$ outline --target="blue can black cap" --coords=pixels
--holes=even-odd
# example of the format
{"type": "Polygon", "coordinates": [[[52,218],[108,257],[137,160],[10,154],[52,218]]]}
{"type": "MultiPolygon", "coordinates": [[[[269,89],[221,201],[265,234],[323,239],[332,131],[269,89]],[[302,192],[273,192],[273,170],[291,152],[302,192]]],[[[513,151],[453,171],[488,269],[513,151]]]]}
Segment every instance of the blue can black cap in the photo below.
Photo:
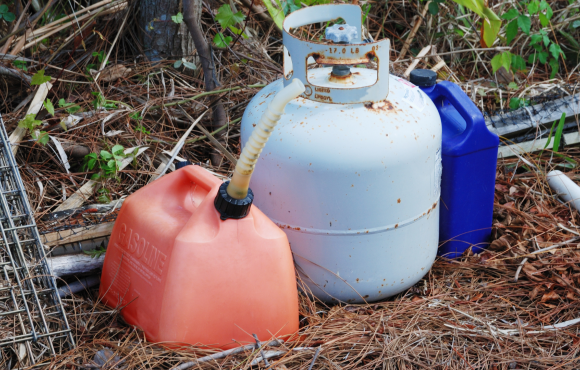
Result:
{"type": "Polygon", "coordinates": [[[193,165],[192,164],[191,162],[186,160],[187,161],[180,161],[175,163],[175,170],[177,170],[189,165],[193,165]]]}
{"type": "Polygon", "coordinates": [[[251,189],[248,189],[248,195],[243,199],[233,199],[227,192],[227,187],[230,182],[228,181],[222,184],[219,189],[214,202],[215,209],[220,213],[220,217],[223,221],[229,218],[240,219],[245,217],[249,214],[252,203],[253,203],[254,195],[251,189]]]}
{"type": "Polygon", "coordinates": [[[425,69],[414,69],[410,74],[410,82],[420,87],[428,87],[436,85],[437,73],[431,70],[425,69]]]}

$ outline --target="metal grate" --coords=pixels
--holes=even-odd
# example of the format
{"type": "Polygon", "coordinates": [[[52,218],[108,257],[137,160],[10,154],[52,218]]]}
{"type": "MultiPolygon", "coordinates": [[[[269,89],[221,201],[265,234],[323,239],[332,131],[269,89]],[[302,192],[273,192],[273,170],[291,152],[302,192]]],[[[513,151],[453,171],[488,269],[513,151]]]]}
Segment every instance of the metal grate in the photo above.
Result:
{"type": "Polygon", "coordinates": [[[18,363],[19,367],[34,365],[48,355],[56,355],[73,347],[74,341],[57,289],[56,282],[47,263],[44,247],[40,241],[34,217],[31,211],[23,183],[14,158],[1,115],[0,117],[0,253],[0,367],[18,363]]]}

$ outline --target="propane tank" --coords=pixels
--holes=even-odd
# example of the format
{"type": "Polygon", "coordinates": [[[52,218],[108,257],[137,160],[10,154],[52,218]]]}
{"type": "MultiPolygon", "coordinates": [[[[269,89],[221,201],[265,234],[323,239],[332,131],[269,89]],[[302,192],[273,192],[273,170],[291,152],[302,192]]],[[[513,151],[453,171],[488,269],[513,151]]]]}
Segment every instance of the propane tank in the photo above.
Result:
{"type": "Polygon", "coordinates": [[[246,143],[254,127],[275,94],[294,79],[299,79],[305,85],[305,92],[290,102],[263,150],[250,184],[259,208],[287,233],[299,275],[314,295],[327,302],[366,302],[379,300],[403,291],[418,282],[431,268],[437,253],[438,241],[442,130],[440,117],[432,101],[419,88],[407,81],[389,74],[389,39],[372,42],[361,41],[362,13],[359,6],[347,4],[314,6],[293,12],[285,20],[283,26],[284,58],[284,77],[268,85],[253,98],[243,116],[241,128],[242,143],[246,143]],[[327,28],[325,42],[305,41],[292,34],[291,28],[342,18],[346,22],[327,28]],[[309,59],[316,63],[309,69],[309,59]]]}

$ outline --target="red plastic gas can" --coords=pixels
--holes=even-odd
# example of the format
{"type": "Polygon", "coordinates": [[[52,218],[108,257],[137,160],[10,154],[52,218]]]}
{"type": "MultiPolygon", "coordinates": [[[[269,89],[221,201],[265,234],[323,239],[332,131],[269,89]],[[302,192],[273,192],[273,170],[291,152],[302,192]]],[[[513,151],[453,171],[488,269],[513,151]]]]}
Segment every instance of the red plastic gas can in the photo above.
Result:
{"type": "Polygon", "coordinates": [[[253,205],[247,218],[222,220],[214,205],[216,194],[222,182],[203,168],[196,166],[186,166],[146,186],[127,198],[123,205],[113,230],[106,254],[101,280],[100,295],[107,305],[118,308],[126,321],[143,329],[149,342],[173,342],[224,348],[229,348],[254,341],[253,332],[263,341],[294,334],[298,329],[298,298],[293,261],[286,234],[253,205]]]}

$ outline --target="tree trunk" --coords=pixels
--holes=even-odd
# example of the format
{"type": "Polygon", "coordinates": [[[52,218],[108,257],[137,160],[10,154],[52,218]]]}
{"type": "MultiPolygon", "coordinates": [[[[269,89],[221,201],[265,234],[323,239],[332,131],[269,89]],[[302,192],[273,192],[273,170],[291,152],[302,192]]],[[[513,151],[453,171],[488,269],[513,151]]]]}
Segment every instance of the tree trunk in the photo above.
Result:
{"type": "MultiPolygon", "coordinates": [[[[184,21],[179,24],[172,21],[171,17],[176,15],[183,10],[182,0],[143,0],[140,4],[140,12],[139,23],[142,33],[142,38],[145,52],[147,57],[152,61],[160,60],[165,58],[176,59],[192,55],[195,49],[195,46],[184,21]]],[[[191,0],[191,15],[199,22],[201,17],[202,5],[201,0],[191,0]]]]}
{"type": "MultiPolygon", "coordinates": [[[[201,0],[184,0],[183,6],[184,22],[189,30],[198,53],[199,58],[202,66],[206,91],[211,91],[215,89],[219,86],[219,82],[217,78],[216,70],[211,47],[206,40],[200,25],[200,19],[197,15],[197,7],[201,0]]],[[[222,101],[218,100],[214,105],[212,109],[212,121],[211,128],[214,130],[221,127],[227,123],[227,116],[222,101]]],[[[222,157],[218,150],[214,149],[210,154],[210,158],[212,165],[216,166],[220,164],[222,157]]],[[[224,130],[215,137],[223,143],[224,130]]]]}

